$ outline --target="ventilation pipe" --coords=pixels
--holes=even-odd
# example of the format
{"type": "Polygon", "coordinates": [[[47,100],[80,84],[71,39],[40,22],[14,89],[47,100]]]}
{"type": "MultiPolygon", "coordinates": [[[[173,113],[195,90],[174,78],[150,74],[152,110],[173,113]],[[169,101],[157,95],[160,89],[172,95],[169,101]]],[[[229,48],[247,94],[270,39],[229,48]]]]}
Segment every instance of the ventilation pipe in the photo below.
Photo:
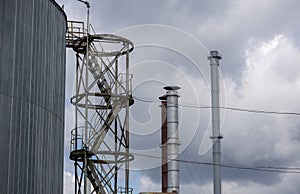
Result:
{"type": "Polygon", "coordinates": [[[168,184],[168,172],[167,153],[167,108],[166,95],[162,96],[158,98],[161,100],[161,141],[161,165],[162,163],[161,170],[161,177],[162,193],[166,193],[167,192],[168,184]]]}
{"type": "Polygon", "coordinates": [[[166,137],[167,135],[166,145],[167,143],[167,162],[168,160],[167,169],[167,179],[168,183],[167,188],[167,192],[179,193],[179,162],[175,160],[178,159],[179,144],[178,129],[178,100],[179,96],[178,95],[178,90],[181,88],[177,86],[168,86],[163,88],[167,91],[165,97],[164,97],[166,101],[166,110],[167,132],[166,137]]]}
{"type": "Polygon", "coordinates": [[[220,171],[221,149],[221,143],[222,136],[220,133],[220,122],[219,101],[219,77],[218,75],[219,61],[221,57],[218,52],[219,51],[210,51],[210,56],[207,58],[210,60],[211,74],[211,95],[212,117],[212,135],[211,137],[213,145],[213,162],[214,190],[214,194],[221,194],[221,177],[220,171]]]}

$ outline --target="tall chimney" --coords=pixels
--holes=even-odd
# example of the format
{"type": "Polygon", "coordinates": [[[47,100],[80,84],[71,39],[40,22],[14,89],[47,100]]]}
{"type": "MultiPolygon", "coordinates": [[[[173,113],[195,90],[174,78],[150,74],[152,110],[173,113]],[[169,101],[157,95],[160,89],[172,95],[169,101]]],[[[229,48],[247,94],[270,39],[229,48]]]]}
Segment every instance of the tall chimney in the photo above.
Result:
{"type": "Polygon", "coordinates": [[[179,96],[178,95],[178,90],[181,88],[177,86],[167,86],[163,88],[167,91],[166,95],[167,113],[167,145],[168,177],[168,184],[167,191],[170,192],[179,193],[179,162],[175,160],[178,159],[179,148],[180,142],[179,144],[178,129],[178,100],[179,96]]]}
{"type": "Polygon", "coordinates": [[[219,61],[221,57],[218,52],[219,51],[210,51],[210,56],[207,58],[210,60],[211,74],[211,95],[212,117],[212,135],[211,137],[213,145],[213,161],[214,189],[214,194],[221,194],[221,178],[220,170],[221,148],[221,143],[222,136],[220,133],[220,122],[219,101],[219,77],[218,75],[219,61]]]}
{"type": "Polygon", "coordinates": [[[162,193],[166,193],[167,192],[168,184],[168,174],[167,147],[167,108],[166,95],[162,96],[158,98],[161,100],[161,124],[162,122],[161,129],[161,160],[162,164],[161,169],[161,177],[162,193]]]}

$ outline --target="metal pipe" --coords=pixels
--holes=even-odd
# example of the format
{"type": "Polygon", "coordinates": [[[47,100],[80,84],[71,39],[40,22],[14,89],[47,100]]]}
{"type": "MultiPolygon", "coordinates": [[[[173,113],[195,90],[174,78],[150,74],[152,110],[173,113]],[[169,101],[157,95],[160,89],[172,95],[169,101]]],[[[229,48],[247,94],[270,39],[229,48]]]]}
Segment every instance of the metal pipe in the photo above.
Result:
{"type": "MultiPolygon", "coordinates": [[[[75,149],[73,150],[78,150],[78,107],[76,103],[75,108],[75,149]]],[[[78,92],[78,87],[79,87],[78,85],[79,81],[78,83],[79,78],[78,74],[79,66],[79,55],[77,52],[76,57],[76,61],[77,59],[76,66],[76,94],[80,93],[78,92]]],[[[75,169],[75,175],[77,176],[78,161],[76,159],[75,161],[75,165],[74,163],[75,169]]],[[[75,194],[79,193],[78,192],[77,184],[77,180],[75,180],[75,194]]],[[[72,134],[71,137],[72,139],[72,134]]]]}
{"type": "MultiPolygon", "coordinates": [[[[115,167],[114,184],[114,193],[117,193],[118,189],[118,157],[119,156],[115,155],[115,167]]],[[[115,125],[115,151],[117,154],[118,150],[118,121],[116,117],[115,119],[115,123],[114,121],[115,125]]],[[[114,91],[117,96],[118,92],[118,83],[117,85],[118,81],[118,60],[116,60],[115,65],[115,78],[116,76],[115,85],[115,91],[114,91]]]]}
{"type": "Polygon", "coordinates": [[[166,95],[162,96],[158,98],[161,100],[161,124],[162,122],[161,129],[161,166],[161,180],[162,192],[165,193],[167,192],[168,184],[168,174],[167,147],[167,108],[166,95]]]}
{"type": "Polygon", "coordinates": [[[210,60],[211,74],[211,95],[212,117],[212,135],[211,137],[213,145],[213,164],[214,188],[214,194],[221,194],[221,174],[220,170],[221,150],[221,142],[222,136],[220,133],[220,121],[219,100],[219,77],[218,75],[219,61],[221,57],[218,52],[219,51],[210,51],[210,55],[211,54],[208,58],[210,60]]]}
{"type": "Polygon", "coordinates": [[[175,159],[179,158],[178,157],[179,146],[178,127],[179,122],[178,121],[178,92],[177,90],[181,88],[177,86],[168,86],[163,88],[168,91],[167,92],[166,96],[167,106],[167,148],[168,170],[168,192],[174,192],[178,194],[179,192],[179,163],[175,159]]]}
{"type": "Polygon", "coordinates": [[[130,88],[129,83],[130,79],[129,76],[129,48],[126,53],[126,113],[125,118],[126,126],[126,154],[125,171],[125,184],[126,194],[129,194],[129,174],[130,170],[129,161],[129,137],[130,133],[129,132],[129,103],[130,97],[129,92],[130,88]]]}
{"type": "MultiPolygon", "coordinates": [[[[86,119],[85,124],[85,132],[84,145],[87,152],[88,147],[87,143],[88,135],[88,96],[88,72],[89,54],[89,26],[90,26],[89,22],[90,6],[89,2],[87,1],[77,0],[85,4],[87,8],[87,38],[86,43],[87,41],[86,48],[86,60],[85,85],[85,115],[86,119]]],[[[86,151],[84,154],[84,163],[83,161],[84,169],[84,194],[90,193],[90,186],[88,185],[87,172],[87,160],[86,151]]]]}

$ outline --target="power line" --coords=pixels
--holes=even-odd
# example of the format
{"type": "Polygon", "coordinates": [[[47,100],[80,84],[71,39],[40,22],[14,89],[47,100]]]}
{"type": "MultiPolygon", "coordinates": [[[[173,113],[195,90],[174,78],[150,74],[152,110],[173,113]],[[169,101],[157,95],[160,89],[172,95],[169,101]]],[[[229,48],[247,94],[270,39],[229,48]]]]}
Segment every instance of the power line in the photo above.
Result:
{"type": "MultiPolygon", "coordinates": [[[[226,168],[241,170],[248,170],[265,172],[276,173],[287,173],[300,174],[300,168],[298,167],[283,167],[265,166],[255,166],[237,165],[223,164],[219,164],[218,166],[226,168]]],[[[175,161],[177,161],[181,163],[186,163],[200,165],[213,166],[217,165],[210,162],[203,162],[188,160],[176,159],[172,159],[175,161]]],[[[144,157],[152,158],[157,159],[161,159],[161,157],[137,153],[133,153],[134,155],[144,157]]]]}
{"type": "MultiPolygon", "coordinates": [[[[207,184],[205,187],[205,182],[200,173],[196,173],[196,174],[198,177],[197,179],[195,178],[192,172],[193,172],[190,168],[189,166],[191,165],[187,165],[187,166],[189,173],[193,180],[197,180],[198,179],[201,183],[202,181],[202,184],[206,190],[206,192],[203,191],[202,193],[207,193],[211,194],[210,189],[207,188],[207,184]]],[[[190,157],[188,153],[186,151],[185,155],[187,156],[188,160],[190,160],[190,157]]],[[[200,187],[196,187],[196,189],[198,188],[200,187]]],[[[201,192],[196,192],[199,193],[201,192]]]]}
{"type": "MultiPolygon", "coordinates": [[[[289,115],[300,116],[300,112],[293,112],[275,111],[261,110],[242,108],[232,107],[222,106],[218,107],[214,107],[206,105],[195,105],[186,103],[182,103],[177,105],[181,107],[194,108],[207,109],[218,108],[226,110],[244,112],[254,113],[263,114],[268,114],[285,115],[289,115]]],[[[134,96],[133,98],[137,100],[142,102],[151,103],[160,102],[159,100],[148,98],[134,96]]]]}

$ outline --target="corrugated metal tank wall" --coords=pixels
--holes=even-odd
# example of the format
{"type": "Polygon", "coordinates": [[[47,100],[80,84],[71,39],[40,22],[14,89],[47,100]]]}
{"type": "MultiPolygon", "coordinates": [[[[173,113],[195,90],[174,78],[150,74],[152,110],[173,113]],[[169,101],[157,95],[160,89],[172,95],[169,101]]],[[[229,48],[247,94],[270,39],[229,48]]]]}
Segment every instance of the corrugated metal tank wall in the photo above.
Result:
{"type": "Polygon", "coordinates": [[[0,123],[0,194],[63,194],[63,173],[64,105],[65,83],[65,46],[66,18],[64,13],[53,0],[0,0],[0,7],[0,123]]]}

